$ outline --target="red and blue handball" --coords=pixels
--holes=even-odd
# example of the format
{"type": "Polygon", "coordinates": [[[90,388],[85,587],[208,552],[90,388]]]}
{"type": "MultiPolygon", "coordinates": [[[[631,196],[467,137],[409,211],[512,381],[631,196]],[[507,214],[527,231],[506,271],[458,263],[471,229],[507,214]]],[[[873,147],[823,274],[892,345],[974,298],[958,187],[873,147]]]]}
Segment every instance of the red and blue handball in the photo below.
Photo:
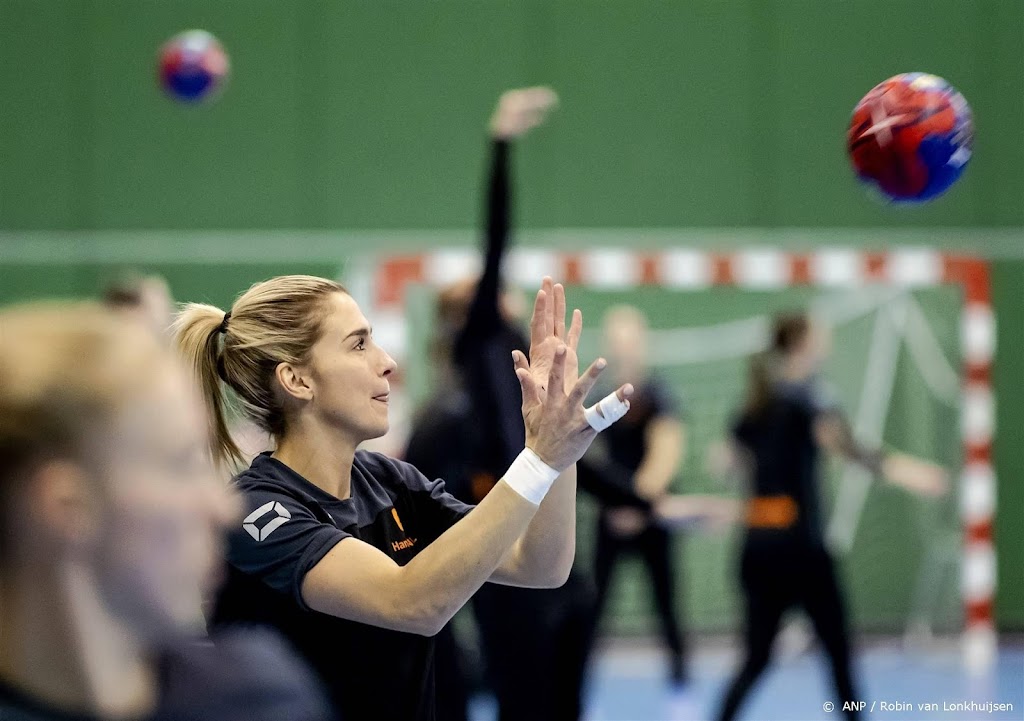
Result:
{"type": "Polygon", "coordinates": [[[889,199],[899,202],[921,202],[936,198],[952,186],[961,175],[971,157],[974,133],[974,126],[971,109],[963,96],[941,77],[923,73],[906,73],[891,78],[874,87],[854,108],[847,138],[847,148],[854,169],[862,180],[877,187],[889,199]]]}
{"type": "Polygon", "coordinates": [[[203,30],[189,30],[174,36],[161,48],[159,58],[159,74],[163,88],[174,98],[187,103],[198,103],[216,98],[226,79],[229,69],[228,57],[219,41],[211,34],[203,30]]]}

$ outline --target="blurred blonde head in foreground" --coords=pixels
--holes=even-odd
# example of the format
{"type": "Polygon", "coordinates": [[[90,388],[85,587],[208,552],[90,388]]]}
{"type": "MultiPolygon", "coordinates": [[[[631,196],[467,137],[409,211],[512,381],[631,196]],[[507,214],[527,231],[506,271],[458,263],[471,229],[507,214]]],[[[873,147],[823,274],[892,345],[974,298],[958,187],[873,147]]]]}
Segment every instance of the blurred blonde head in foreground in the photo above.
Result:
{"type": "Polygon", "coordinates": [[[138,687],[121,677],[105,689],[105,674],[132,667],[132,660],[181,635],[202,631],[201,597],[214,581],[221,526],[235,516],[234,501],[212,474],[207,454],[207,426],[199,396],[171,351],[142,323],[132,322],[95,304],[29,304],[0,311],[0,452],[4,459],[0,474],[0,678],[31,695],[59,706],[75,708],[104,697],[108,712],[128,712],[145,703],[125,689],[138,687]]]}

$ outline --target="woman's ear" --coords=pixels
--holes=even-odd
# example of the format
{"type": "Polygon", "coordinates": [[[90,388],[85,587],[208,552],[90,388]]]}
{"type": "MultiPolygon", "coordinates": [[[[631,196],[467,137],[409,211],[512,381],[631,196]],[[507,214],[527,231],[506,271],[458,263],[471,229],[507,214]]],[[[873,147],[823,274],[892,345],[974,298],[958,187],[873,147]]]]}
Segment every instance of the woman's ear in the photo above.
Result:
{"type": "Polygon", "coordinates": [[[289,363],[279,363],[274,371],[279,384],[286,394],[293,398],[303,400],[313,400],[313,392],[309,377],[300,366],[289,363]]]}

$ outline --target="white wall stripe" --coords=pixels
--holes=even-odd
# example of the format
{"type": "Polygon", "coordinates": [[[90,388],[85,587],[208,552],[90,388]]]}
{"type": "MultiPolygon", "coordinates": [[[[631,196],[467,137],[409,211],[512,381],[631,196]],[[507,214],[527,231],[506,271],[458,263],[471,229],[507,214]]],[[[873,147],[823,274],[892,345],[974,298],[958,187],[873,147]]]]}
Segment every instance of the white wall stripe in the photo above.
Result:
{"type": "MultiPolygon", "coordinates": [[[[455,247],[479,247],[480,229],[466,227],[435,230],[421,229],[387,230],[358,229],[314,230],[301,228],[277,230],[234,229],[214,231],[156,230],[151,229],[59,231],[0,230],[0,244],[4,263],[102,262],[119,263],[239,263],[239,248],[245,248],[245,262],[337,262],[367,249],[417,253],[426,248],[455,247]]],[[[820,246],[824,238],[836,246],[856,248],[935,247],[950,253],[964,253],[987,258],[1024,258],[1024,227],[996,228],[965,227],[875,228],[858,227],[780,228],[751,227],[737,228],[522,228],[516,235],[516,247],[591,249],[595,247],[625,247],[649,250],[688,247],[729,251],[754,246],[776,247],[788,252],[808,252],[820,246]]]]}

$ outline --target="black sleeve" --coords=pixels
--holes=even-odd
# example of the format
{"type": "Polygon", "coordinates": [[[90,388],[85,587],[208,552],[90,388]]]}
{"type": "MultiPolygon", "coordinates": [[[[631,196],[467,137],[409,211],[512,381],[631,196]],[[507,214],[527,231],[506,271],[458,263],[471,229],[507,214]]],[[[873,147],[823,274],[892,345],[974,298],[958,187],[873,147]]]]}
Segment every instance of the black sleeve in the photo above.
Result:
{"type": "Polygon", "coordinates": [[[605,463],[584,457],[577,464],[577,483],[580,488],[593,496],[604,505],[613,506],[626,506],[646,510],[651,509],[651,503],[635,493],[630,474],[610,463],[605,463]]]}
{"type": "Polygon", "coordinates": [[[491,172],[487,189],[485,217],[485,261],[482,275],[468,313],[466,324],[459,336],[470,336],[487,330],[500,322],[499,297],[502,260],[507,247],[510,233],[511,189],[509,178],[509,158],[510,148],[507,141],[496,140],[493,144],[491,172]]]}
{"type": "Polygon", "coordinates": [[[243,511],[247,514],[242,524],[229,534],[227,559],[229,563],[243,573],[256,577],[272,588],[291,597],[303,610],[308,608],[302,599],[301,588],[305,575],[340,541],[351,536],[331,523],[318,519],[313,512],[290,495],[268,486],[241,487],[243,511]]]}

